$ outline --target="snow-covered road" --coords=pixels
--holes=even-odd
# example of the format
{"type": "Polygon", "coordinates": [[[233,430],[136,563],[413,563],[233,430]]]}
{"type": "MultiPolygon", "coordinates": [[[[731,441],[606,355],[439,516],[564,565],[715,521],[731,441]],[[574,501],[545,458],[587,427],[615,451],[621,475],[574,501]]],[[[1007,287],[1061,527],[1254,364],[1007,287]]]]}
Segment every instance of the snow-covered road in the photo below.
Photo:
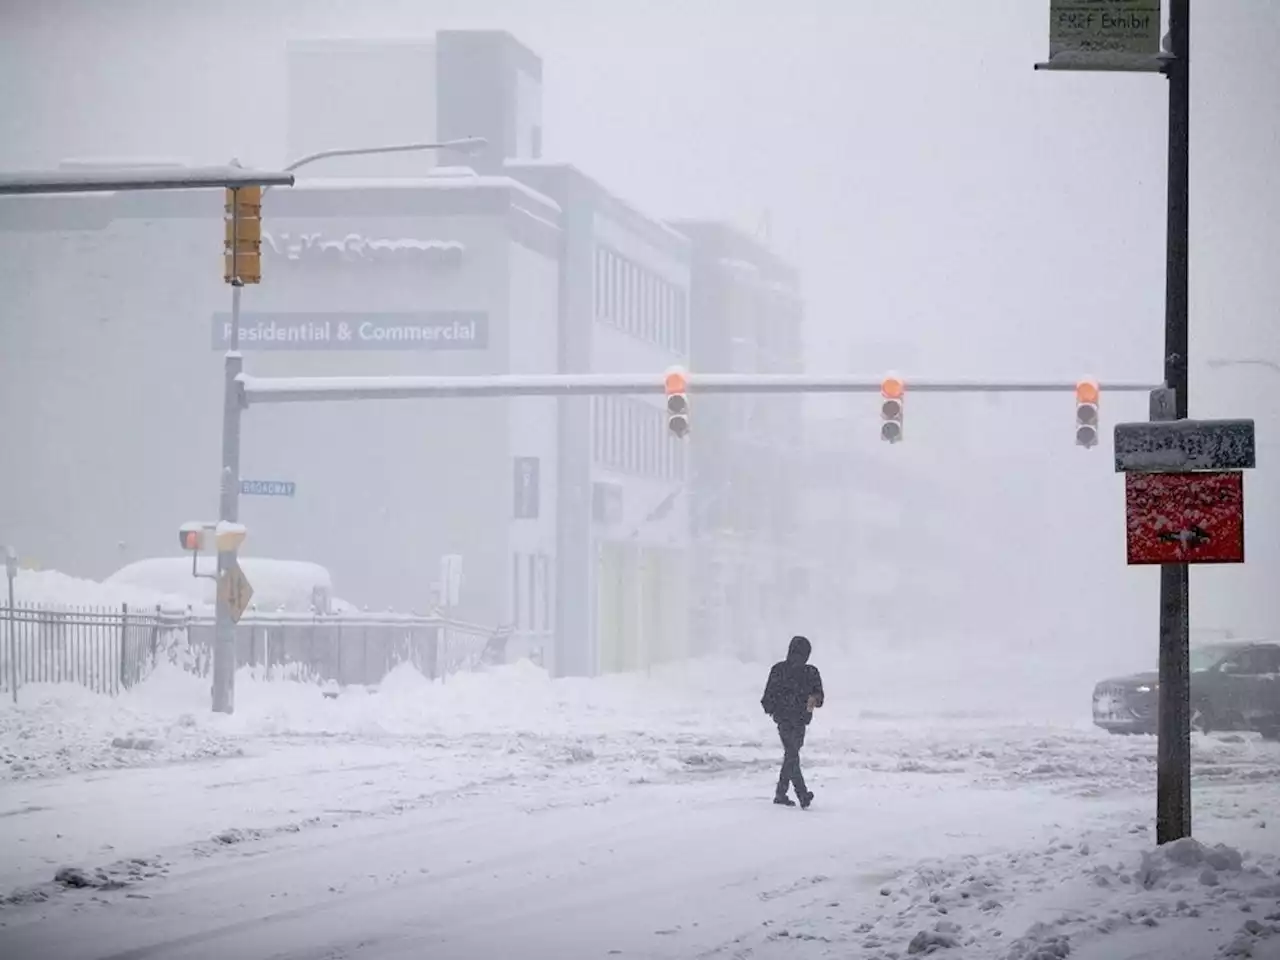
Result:
{"type": "Polygon", "coordinates": [[[805,814],[772,806],[759,778],[738,773],[604,791],[582,787],[571,773],[555,782],[477,787],[397,817],[355,820],[185,859],[170,866],[164,880],[97,895],[105,902],[77,910],[84,897],[41,906],[45,918],[0,930],[0,953],[16,956],[196,958],[218,956],[263,957],[690,957],[760,940],[816,907],[831,914],[870,898],[899,871],[945,847],[977,853],[1036,844],[1051,830],[1043,819],[1078,818],[1078,802],[1045,796],[1038,804],[1015,792],[983,791],[943,805],[936,785],[856,783],[852,776],[824,782],[824,803],[805,814]]]}
{"type": "Polygon", "coordinates": [[[238,718],[190,718],[177,691],[141,701],[66,706],[0,714],[1,741],[21,768],[0,784],[0,884],[14,893],[0,909],[0,956],[43,958],[482,958],[888,958],[927,954],[1006,960],[1077,958],[1261,956],[1280,941],[1280,837],[1267,822],[1280,791],[1280,746],[1246,738],[1196,739],[1197,838],[1203,843],[1153,849],[1154,744],[1147,738],[1112,738],[1078,724],[984,718],[888,717],[834,705],[816,722],[804,760],[819,800],[808,812],[769,803],[779,750],[752,697],[758,677],[628,678],[580,684],[534,682],[530,677],[474,678],[444,690],[324,701],[315,690],[248,685],[238,718]]]}

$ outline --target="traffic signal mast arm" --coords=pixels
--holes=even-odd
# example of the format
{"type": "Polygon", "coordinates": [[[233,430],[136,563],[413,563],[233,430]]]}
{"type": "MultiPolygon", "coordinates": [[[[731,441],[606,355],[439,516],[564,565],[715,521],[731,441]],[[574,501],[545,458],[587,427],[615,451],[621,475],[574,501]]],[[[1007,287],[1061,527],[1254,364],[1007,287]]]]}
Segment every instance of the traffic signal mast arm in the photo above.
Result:
{"type": "MultiPolygon", "coordinates": [[[[238,376],[244,405],[291,402],[533,396],[571,396],[661,394],[666,392],[665,373],[631,374],[553,374],[470,376],[260,377],[244,374],[238,376]]],[[[687,393],[881,393],[884,378],[842,374],[754,374],[706,373],[688,375],[687,393]]],[[[913,393],[1075,393],[1078,380],[980,379],[903,379],[913,393]]],[[[1134,381],[1098,382],[1099,391],[1147,394],[1160,384],[1134,381]]]]}

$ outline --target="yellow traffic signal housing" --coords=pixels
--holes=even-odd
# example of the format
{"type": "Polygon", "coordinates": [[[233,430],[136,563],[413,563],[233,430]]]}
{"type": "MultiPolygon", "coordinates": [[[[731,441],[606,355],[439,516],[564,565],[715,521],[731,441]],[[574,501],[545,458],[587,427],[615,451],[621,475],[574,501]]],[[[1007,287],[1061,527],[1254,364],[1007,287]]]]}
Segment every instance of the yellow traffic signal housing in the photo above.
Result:
{"type": "Polygon", "coordinates": [[[226,188],[225,211],[229,219],[232,214],[237,212],[235,208],[239,206],[238,215],[240,219],[260,219],[263,194],[264,188],[260,185],[233,187],[226,188]]]}
{"type": "Polygon", "coordinates": [[[263,189],[260,185],[226,189],[224,240],[224,280],[228,283],[256,284],[261,282],[261,248],[262,234],[261,211],[263,189]]]}

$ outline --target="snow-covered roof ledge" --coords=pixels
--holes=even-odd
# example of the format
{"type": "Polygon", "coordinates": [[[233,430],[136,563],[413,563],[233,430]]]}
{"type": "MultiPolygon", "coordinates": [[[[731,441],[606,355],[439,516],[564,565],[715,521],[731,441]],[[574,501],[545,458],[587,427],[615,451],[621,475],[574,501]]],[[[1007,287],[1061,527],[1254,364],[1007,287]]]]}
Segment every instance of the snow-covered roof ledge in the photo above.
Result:
{"type": "Polygon", "coordinates": [[[299,178],[290,191],[291,194],[310,191],[363,189],[374,190],[507,190],[522,195],[558,213],[562,212],[559,203],[512,177],[465,174],[411,178],[299,178]]]}
{"type": "Polygon", "coordinates": [[[66,158],[59,161],[57,168],[61,170],[140,169],[163,169],[186,168],[192,166],[188,159],[162,158],[116,157],[94,157],[92,158],[66,158]]]}
{"type": "Polygon", "coordinates": [[[646,221],[684,247],[689,246],[690,241],[688,237],[662,219],[644,212],[606,187],[598,180],[586,173],[580,168],[569,162],[541,159],[509,158],[504,161],[504,167],[511,169],[563,169],[571,171],[588,182],[613,203],[638,219],[646,221]]]}

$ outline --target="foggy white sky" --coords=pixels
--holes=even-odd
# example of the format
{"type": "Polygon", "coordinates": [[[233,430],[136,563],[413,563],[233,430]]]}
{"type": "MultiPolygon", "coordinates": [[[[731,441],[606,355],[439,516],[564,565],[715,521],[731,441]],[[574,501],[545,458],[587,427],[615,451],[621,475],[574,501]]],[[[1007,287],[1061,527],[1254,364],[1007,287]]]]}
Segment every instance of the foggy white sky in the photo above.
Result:
{"type": "MultiPolygon", "coordinates": [[[[287,38],[426,36],[446,26],[508,28],[543,57],[546,154],[571,161],[655,215],[722,216],[752,228],[768,210],[778,246],[801,266],[810,306],[808,345],[812,368],[938,373],[1159,378],[1162,348],[1166,83],[1154,76],[1036,74],[1031,65],[1047,51],[1048,0],[927,0],[910,4],[853,0],[646,0],[642,3],[575,0],[222,0],[4,0],[0,23],[0,166],[47,166],[68,155],[157,156],[268,166],[284,162],[284,43],[287,38]]],[[[1280,375],[1258,368],[1229,373],[1202,368],[1208,356],[1280,357],[1280,191],[1274,175],[1280,168],[1280,2],[1197,0],[1193,30],[1192,193],[1193,413],[1258,417],[1262,468],[1249,478],[1250,565],[1196,576],[1198,619],[1267,631],[1280,617],[1274,582],[1280,567],[1280,508],[1273,506],[1280,375]]],[[[1083,533],[1068,545],[1015,545],[1035,552],[1049,577],[1101,552],[1118,585],[1096,602],[1121,603],[1147,577],[1124,569],[1118,526],[1123,491],[1101,448],[1087,457],[1070,447],[1069,408],[1037,401],[1002,405],[1015,445],[981,439],[982,406],[963,404],[911,435],[935,438],[939,451],[981,446],[1021,480],[1007,492],[1025,518],[1060,494],[1067,515],[1096,507],[1108,534],[1083,533]],[[1026,452],[1050,437],[1054,452],[1026,452]]],[[[1143,402],[1104,399],[1104,423],[1145,415],[1143,402]]]]}

